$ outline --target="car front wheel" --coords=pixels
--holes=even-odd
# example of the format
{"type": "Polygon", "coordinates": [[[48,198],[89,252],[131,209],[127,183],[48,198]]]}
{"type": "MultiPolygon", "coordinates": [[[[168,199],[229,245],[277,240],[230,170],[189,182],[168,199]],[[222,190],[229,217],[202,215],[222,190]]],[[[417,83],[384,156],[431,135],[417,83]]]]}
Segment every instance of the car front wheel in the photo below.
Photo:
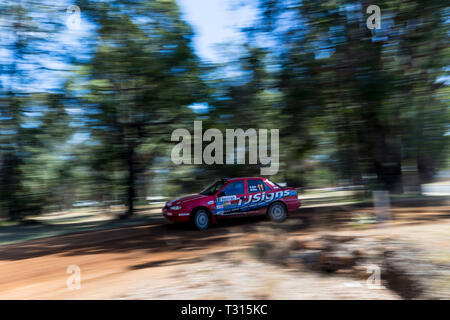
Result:
{"type": "Polygon", "coordinates": [[[195,226],[198,230],[204,230],[208,228],[210,224],[210,217],[208,213],[204,210],[199,210],[195,213],[193,221],[195,226]]]}
{"type": "Polygon", "coordinates": [[[283,222],[286,218],[286,208],[282,203],[278,202],[276,202],[269,207],[268,211],[268,215],[271,220],[277,222],[283,222]]]}

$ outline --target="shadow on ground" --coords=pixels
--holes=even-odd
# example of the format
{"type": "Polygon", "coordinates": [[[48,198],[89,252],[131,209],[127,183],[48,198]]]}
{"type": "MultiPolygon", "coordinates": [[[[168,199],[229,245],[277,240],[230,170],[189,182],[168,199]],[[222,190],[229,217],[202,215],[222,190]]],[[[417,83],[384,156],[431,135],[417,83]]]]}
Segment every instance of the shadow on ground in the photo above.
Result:
{"type": "MultiPolygon", "coordinates": [[[[271,226],[286,232],[299,233],[308,233],[318,229],[335,230],[349,226],[354,213],[362,210],[371,211],[371,207],[348,205],[323,208],[303,208],[290,216],[288,220],[280,224],[275,224],[268,221],[263,217],[241,218],[224,220],[205,231],[194,230],[189,224],[169,224],[159,217],[134,218],[129,221],[114,221],[97,223],[91,222],[68,223],[61,226],[48,226],[42,225],[30,226],[0,227],[0,241],[5,238],[23,237],[22,232],[35,233],[48,237],[8,245],[0,246],[0,260],[9,261],[26,259],[50,255],[74,256],[79,255],[107,253],[126,253],[139,250],[149,253],[197,250],[217,245],[245,235],[258,232],[258,228],[262,226],[271,226]],[[61,228],[66,232],[77,232],[69,234],[52,236],[52,232],[61,232],[61,228]]],[[[449,206],[436,207],[429,213],[426,208],[414,205],[400,207],[393,205],[393,218],[401,220],[405,223],[424,223],[450,218],[449,206]]],[[[150,262],[149,267],[170,262],[150,262]]],[[[433,203],[435,206],[440,203],[433,203]]]]}

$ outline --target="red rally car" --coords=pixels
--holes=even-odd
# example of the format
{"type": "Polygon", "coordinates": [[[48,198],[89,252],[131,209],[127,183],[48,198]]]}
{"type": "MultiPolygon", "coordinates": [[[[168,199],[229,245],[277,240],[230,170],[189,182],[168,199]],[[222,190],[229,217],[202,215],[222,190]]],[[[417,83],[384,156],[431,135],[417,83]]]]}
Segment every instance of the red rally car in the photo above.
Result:
{"type": "Polygon", "coordinates": [[[297,210],[301,204],[298,198],[297,192],[294,188],[282,187],[271,181],[265,178],[231,178],[218,180],[198,194],[178,198],[167,202],[163,210],[164,217],[173,222],[191,222],[200,230],[207,229],[211,223],[215,223],[221,218],[245,216],[260,215],[267,215],[272,220],[278,222],[284,221],[288,212],[297,210]]]}

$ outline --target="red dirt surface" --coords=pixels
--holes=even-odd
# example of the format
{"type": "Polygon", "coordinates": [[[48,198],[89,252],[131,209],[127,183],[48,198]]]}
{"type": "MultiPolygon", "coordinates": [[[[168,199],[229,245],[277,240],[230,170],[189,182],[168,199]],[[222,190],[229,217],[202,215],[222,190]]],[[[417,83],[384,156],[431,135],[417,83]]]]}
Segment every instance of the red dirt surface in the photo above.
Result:
{"type": "MultiPolygon", "coordinates": [[[[221,224],[205,231],[200,232],[183,225],[179,226],[161,223],[82,233],[39,239],[10,245],[0,246],[0,299],[110,299],[114,298],[149,299],[161,298],[165,299],[222,298],[232,298],[220,293],[220,287],[211,290],[218,291],[216,296],[210,294],[191,296],[188,288],[184,287],[185,293],[175,292],[174,273],[185,273],[199,267],[200,262],[207,261],[208,268],[221,268],[221,260],[211,257],[220,252],[230,252],[246,247],[258,232],[259,227],[269,223],[259,219],[244,219],[221,224]],[[69,265],[78,265],[81,269],[81,290],[69,290],[65,283],[70,275],[66,272],[69,265]],[[133,290],[141,285],[150,288],[145,294],[135,295],[133,290]],[[153,284],[160,291],[164,288],[164,294],[150,290],[153,284]],[[174,285],[173,296],[170,287],[174,285]]],[[[355,299],[372,298],[398,299],[391,291],[381,290],[376,293],[369,290],[345,288],[344,282],[352,280],[335,276],[325,279],[319,276],[305,273],[301,276],[288,273],[290,277],[309,279],[309,285],[320,280],[320,285],[291,295],[291,299],[315,299],[332,298],[355,299]]],[[[414,214],[412,219],[409,211],[403,208],[395,209],[393,213],[395,224],[384,227],[382,233],[399,234],[412,238],[421,236],[419,228],[423,224],[427,229],[435,226],[449,228],[448,205],[439,207],[413,208],[414,214]],[[414,235],[407,228],[415,228],[414,235]]],[[[297,237],[309,237],[313,234],[328,231],[322,229],[318,231],[314,222],[319,216],[310,217],[308,224],[303,223],[303,216],[299,214],[287,220],[288,232],[297,237]]],[[[342,233],[373,234],[380,234],[379,229],[372,226],[362,230],[349,229],[345,223],[341,228],[330,222],[330,231],[342,233]]],[[[424,246],[445,246],[444,250],[448,250],[449,243],[440,238],[436,239],[431,238],[431,243],[423,242],[424,246]]],[[[256,291],[267,292],[267,284],[255,289],[253,295],[242,294],[242,298],[258,298],[256,291]]],[[[276,275],[278,268],[270,267],[274,279],[287,277],[287,273],[276,275]]],[[[285,298],[282,289],[277,296],[263,296],[272,299],[285,298]]],[[[186,283],[186,279],[180,278],[178,283],[186,283]]],[[[203,279],[203,285],[207,285],[208,279],[203,279]]],[[[245,276],[240,282],[245,286],[245,276]]],[[[192,278],[192,274],[188,273],[184,276],[192,278]]]]}

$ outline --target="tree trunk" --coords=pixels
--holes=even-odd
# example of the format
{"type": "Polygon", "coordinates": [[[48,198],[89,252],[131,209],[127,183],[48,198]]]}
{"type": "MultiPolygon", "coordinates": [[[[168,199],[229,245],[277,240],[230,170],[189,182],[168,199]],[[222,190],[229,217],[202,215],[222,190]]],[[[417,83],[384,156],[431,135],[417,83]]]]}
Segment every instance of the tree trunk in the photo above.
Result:
{"type": "Polygon", "coordinates": [[[127,188],[127,212],[125,213],[124,218],[126,218],[130,217],[134,214],[134,210],[135,188],[135,162],[134,164],[135,156],[135,148],[132,144],[128,146],[127,155],[127,167],[128,171],[127,188]]]}
{"type": "Polygon", "coordinates": [[[403,193],[401,162],[401,144],[396,137],[385,131],[385,127],[380,131],[379,140],[380,145],[375,164],[375,167],[379,178],[384,183],[385,187],[389,192],[397,194],[403,193]]]}
{"type": "Polygon", "coordinates": [[[19,179],[20,173],[18,169],[20,161],[16,155],[12,153],[6,153],[3,157],[2,169],[1,174],[1,194],[0,199],[5,203],[9,218],[12,220],[20,220],[21,208],[23,203],[18,195],[19,191],[20,181],[19,179]]]}

